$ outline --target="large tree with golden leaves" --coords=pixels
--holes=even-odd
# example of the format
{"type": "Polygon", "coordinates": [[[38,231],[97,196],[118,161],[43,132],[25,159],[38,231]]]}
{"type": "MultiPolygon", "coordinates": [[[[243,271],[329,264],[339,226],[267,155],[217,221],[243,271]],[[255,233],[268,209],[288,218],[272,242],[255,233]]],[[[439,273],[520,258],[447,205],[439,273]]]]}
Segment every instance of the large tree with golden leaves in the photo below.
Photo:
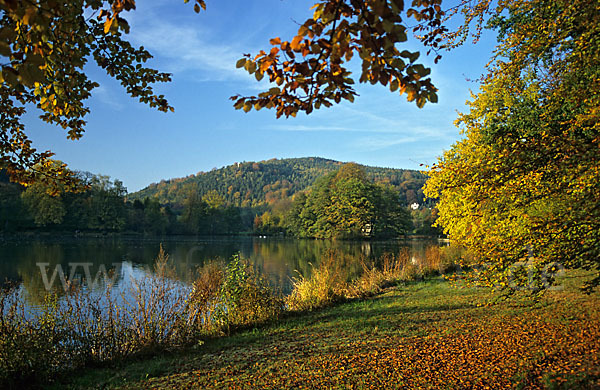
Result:
{"type": "Polygon", "coordinates": [[[496,57],[481,85],[481,90],[469,103],[469,112],[460,115],[457,122],[463,129],[464,138],[447,151],[430,172],[431,177],[426,186],[426,195],[439,199],[439,223],[451,238],[474,252],[479,263],[478,282],[503,288],[507,291],[526,288],[538,292],[551,285],[554,271],[563,267],[593,270],[596,276],[587,288],[600,284],[600,5],[597,1],[579,0],[517,0],[502,3],[489,22],[500,33],[496,57]]]}

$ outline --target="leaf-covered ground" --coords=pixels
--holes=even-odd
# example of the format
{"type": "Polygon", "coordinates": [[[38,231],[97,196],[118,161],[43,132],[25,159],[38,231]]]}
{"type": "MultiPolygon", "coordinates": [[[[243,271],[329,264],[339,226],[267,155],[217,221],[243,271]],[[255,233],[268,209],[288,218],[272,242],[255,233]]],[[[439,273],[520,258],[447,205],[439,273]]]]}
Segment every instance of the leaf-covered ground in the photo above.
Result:
{"type": "Polygon", "coordinates": [[[477,306],[490,296],[483,290],[464,290],[452,288],[445,282],[437,280],[398,287],[371,299],[346,303],[316,312],[287,318],[273,325],[246,331],[227,337],[211,340],[191,351],[134,362],[117,367],[90,370],[56,385],[60,386],[104,388],[108,387],[173,389],[178,388],[267,388],[271,389],[294,388],[444,388],[492,389],[507,388],[600,388],[600,298],[598,294],[587,296],[569,290],[549,293],[541,302],[534,305],[516,301],[489,306],[477,306]]]}

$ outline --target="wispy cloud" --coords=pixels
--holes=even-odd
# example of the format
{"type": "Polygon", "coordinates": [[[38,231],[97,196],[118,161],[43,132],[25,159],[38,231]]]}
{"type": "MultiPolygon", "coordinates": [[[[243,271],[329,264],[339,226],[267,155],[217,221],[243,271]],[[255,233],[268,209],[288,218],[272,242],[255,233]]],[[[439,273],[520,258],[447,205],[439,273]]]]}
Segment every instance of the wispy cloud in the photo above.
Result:
{"type": "Polygon", "coordinates": [[[267,127],[267,129],[279,131],[298,132],[367,132],[370,130],[338,126],[326,126],[318,125],[314,126],[306,125],[301,125],[286,124],[282,125],[272,125],[267,127]]]}
{"type": "Polygon", "coordinates": [[[146,47],[158,58],[162,60],[167,71],[175,73],[186,71],[200,71],[203,79],[215,81],[239,80],[248,76],[242,71],[235,68],[235,62],[240,56],[241,50],[232,46],[212,43],[195,28],[188,26],[180,26],[159,19],[150,23],[144,23],[136,28],[132,36],[133,41],[146,47]]]}
{"type": "Polygon", "coordinates": [[[104,104],[109,106],[113,109],[121,111],[125,106],[117,100],[119,99],[116,93],[115,93],[109,88],[104,85],[100,85],[93,90],[93,97],[97,99],[104,104]]]}
{"type": "Polygon", "coordinates": [[[136,45],[143,46],[151,52],[160,69],[180,76],[185,73],[185,77],[196,82],[211,81],[225,82],[232,81],[238,83],[243,82],[257,84],[243,69],[236,69],[235,65],[237,60],[242,57],[242,53],[248,52],[248,42],[237,39],[225,39],[214,31],[203,25],[201,17],[195,14],[190,18],[182,18],[178,15],[173,15],[171,10],[172,6],[171,2],[158,0],[140,5],[136,11],[127,16],[131,26],[131,32],[129,39],[136,45]]]}
{"type": "Polygon", "coordinates": [[[364,150],[369,151],[374,151],[388,148],[397,146],[403,144],[413,143],[421,140],[420,138],[412,136],[370,136],[366,137],[362,137],[353,141],[351,146],[364,150]]]}
{"type": "MultiPolygon", "coordinates": [[[[355,106],[345,105],[338,108],[342,113],[341,117],[348,121],[355,123],[360,123],[362,127],[374,132],[387,133],[399,133],[415,135],[426,137],[448,137],[447,130],[453,128],[450,126],[445,126],[442,121],[435,120],[431,121],[422,121],[423,117],[416,118],[408,113],[400,111],[392,112],[385,112],[375,104],[364,104],[360,106],[355,106]]],[[[423,113],[418,114],[423,116],[423,113]]]]}
{"type": "Polygon", "coordinates": [[[268,130],[287,132],[347,133],[352,135],[343,142],[345,146],[353,150],[367,151],[371,152],[394,147],[404,144],[419,144],[419,148],[423,148],[423,143],[439,145],[447,143],[455,139],[454,128],[435,121],[420,123],[409,118],[403,119],[407,116],[400,112],[387,114],[376,113],[377,111],[363,105],[358,108],[348,105],[340,105],[335,113],[327,111],[313,113],[313,117],[298,124],[294,122],[271,125],[264,127],[268,130]]]}

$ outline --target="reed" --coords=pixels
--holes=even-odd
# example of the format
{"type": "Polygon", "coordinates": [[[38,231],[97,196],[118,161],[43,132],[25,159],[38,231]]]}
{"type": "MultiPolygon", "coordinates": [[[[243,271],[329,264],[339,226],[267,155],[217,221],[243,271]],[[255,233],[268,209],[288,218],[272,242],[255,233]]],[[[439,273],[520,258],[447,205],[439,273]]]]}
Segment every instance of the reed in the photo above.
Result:
{"type": "Polygon", "coordinates": [[[128,358],[134,355],[149,354],[195,345],[205,337],[229,333],[232,328],[261,323],[278,317],[283,309],[283,300],[261,274],[237,256],[227,265],[223,262],[210,262],[196,272],[195,280],[190,284],[185,284],[176,279],[175,268],[161,247],[152,271],[132,280],[122,293],[115,294],[114,286],[107,284],[101,293],[84,288],[84,283],[72,283],[62,297],[52,292],[47,294],[42,305],[38,307],[29,307],[23,289],[15,286],[0,290],[0,388],[14,388],[24,386],[36,386],[49,380],[62,371],[75,369],[88,365],[128,358]]]}
{"type": "Polygon", "coordinates": [[[264,275],[247,261],[237,255],[228,263],[221,261],[211,261],[195,271],[192,283],[184,283],[177,279],[174,265],[161,247],[151,272],[146,272],[135,278],[120,293],[108,282],[101,292],[85,288],[85,283],[69,282],[67,291],[60,297],[54,292],[49,292],[40,307],[28,307],[24,290],[15,286],[0,290],[0,388],[12,388],[45,383],[61,372],[144,354],[151,354],[200,344],[203,338],[228,334],[235,328],[252,326],[274,320],[285,311],[302,311],[313,310],[343,300],[370,296],[396,284],[418,280],[449,268],[456,258],[455,254],[435,248],[427,251],[427,260],[418,262],[409,256],[408,249],[397,254],[387,254],[372,262],[361,259],[357,263],[348,256],[332,251],[328,253],[312,269],[311,275],[294,277],[292,293],[285,298],[269,284],[264,275]]]}
{"type": "Polygon", "coordinates": [[[328,305],[345,297],[348,285],[347,281],[348,273],[336,259],[335,252],[330,252],[317,266],[313,266],[311,275],[308,277],[301,275],[293,280],[293,288],[291,293],[286,299],[286,307],[292,311],[301,311],[310,310],[328,305]]]}
{"type": "Polygon", "coordinates": [[[396,254],[387,253],[375,261],[367,262],[363,259],[360,260],[361,272],[355,277],[348,271],[349,267],[337,258],[336,253],[331,253],[312,269],[311,275],[307,277],[301,276],[293,279],[293,290],[286,300],[287,310],[298,311],[313,310],[341,300],[366,297],[379,293],[384,289],[399,283],[416,281],[432,275],[439,274],[444,269],[442,259],[438,250],[435,248],[426,250],[426,259],[418,260],[411,258],[409,251],[405,249],[396,254]]]}

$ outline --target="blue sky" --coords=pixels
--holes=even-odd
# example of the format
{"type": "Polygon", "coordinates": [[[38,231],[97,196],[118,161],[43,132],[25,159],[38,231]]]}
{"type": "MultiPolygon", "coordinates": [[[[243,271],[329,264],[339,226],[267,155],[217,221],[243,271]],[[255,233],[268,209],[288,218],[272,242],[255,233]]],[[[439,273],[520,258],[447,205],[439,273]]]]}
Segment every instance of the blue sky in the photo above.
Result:
{"type": "MultiPolygon", "coordinates": [[[[165,94],[176,112],[167,114],[155,111],[127,96],[122,87],[91,63],[85,70],[100,84],[88,101],[91,109],[85,136],[77,141],[68,141],[62,129],[40,123],[33,109],[26,118],[29,134],[38,150],[51,149],[74,169],[106,174],[123,181],[130,193],[162,179],[181,177],[242,161],[256,161],[277,158],[316,156],[377,166],[421,169],[420,164],[431,164],[460,137],[459,131],[453,124],[457,111],[463,111],[471,90],[478,90],[475,80],[482,74],[496,41],[489,35],[476,45],[469,44],[445,54],[439,64],[434,65],[431,57],[423,61],[432,67],[432,78],[439,90],[439,102],[419,109],[400,95],[380,86],[357,85],[359,96],[354,103],[347,103],[286,119],[276,119],[273,111],[267,110],[245,112],[234,110],[229,96],[255,94],[267,84],[259,84],[244,71],[235,68],[235,62],[245,53],[255,54],[261,49],[269,49],[268,39],[278,36],[285,40],[291,39],[301,22],[311,16],[311,2],[303,0],[207,1],[207,11],[195,15],[190,4],[171,0],[138,0],[136,10],[125,15],[131,26],[130,40],[137,45],[144,45],[154,56],[149,65],[173,74],[173,82],[157,86],[156,91],[165,94]]],[[[418,49],[418,43],[408,43],[407,49],[418,49]]]]}

